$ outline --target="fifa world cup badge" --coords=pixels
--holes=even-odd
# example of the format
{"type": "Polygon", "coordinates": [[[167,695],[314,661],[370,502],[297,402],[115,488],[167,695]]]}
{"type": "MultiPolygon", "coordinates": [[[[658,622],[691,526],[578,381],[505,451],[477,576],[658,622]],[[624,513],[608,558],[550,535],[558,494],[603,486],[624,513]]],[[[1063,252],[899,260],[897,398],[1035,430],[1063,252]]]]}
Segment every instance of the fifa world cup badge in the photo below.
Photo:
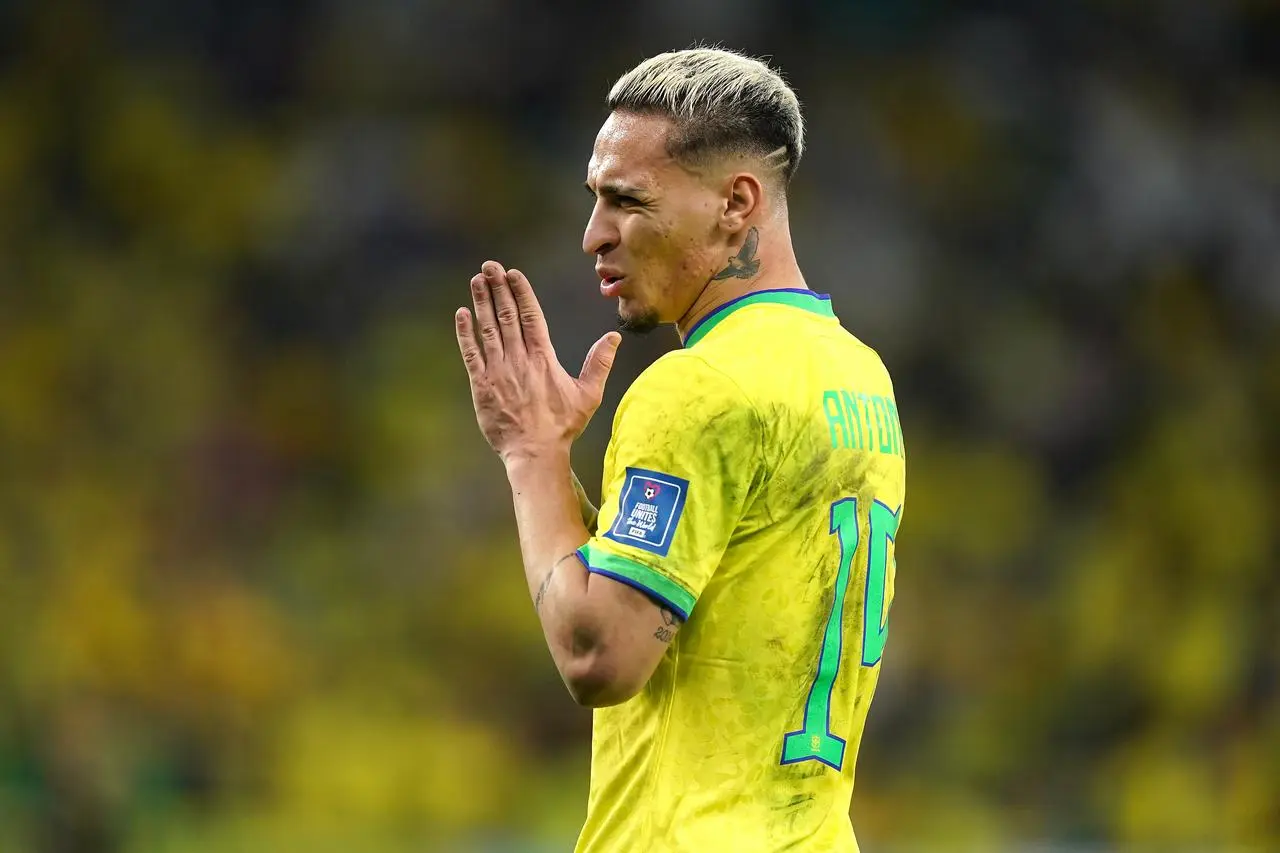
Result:
{"type": "Polygon", "coordinates": [[[626,468],[626,479],[620,494],[618,515],[610,529],[604,534],[606,538],[651,552],[660,556],[666,556],[676,533],[689,488],[689,481],[666,473],[636,468],[626,468]]]}

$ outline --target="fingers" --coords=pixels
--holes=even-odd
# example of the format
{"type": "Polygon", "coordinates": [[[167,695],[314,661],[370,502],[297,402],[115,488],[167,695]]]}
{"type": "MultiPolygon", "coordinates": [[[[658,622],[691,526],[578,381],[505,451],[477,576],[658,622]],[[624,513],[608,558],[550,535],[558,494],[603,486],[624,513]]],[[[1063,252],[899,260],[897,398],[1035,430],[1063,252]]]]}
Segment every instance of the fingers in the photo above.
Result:
{"type": "Polygon", "coordinates": [[[482,266],[482,272],[490,290],[502,339],[503,354],[509,358],[523,353],[525,348],[519,313],[508,279],[507,274],[501,265],[493,261],[487,261],[482,266]]]}
{"type": "Polygon", "coordinates": [[[478,327],[478,335],[486,364],[503,359],[503,344],[496,317],[490,289],[483,273],[473,277],[470,284],[475,313],[475,320],[478,327]]]}
{"type": "Polygon", "coordinates": [[[507,271],[507,281],[515,300],[526,347],[531,350],[538,348],[550,348],[550,337],[544,314],[531,284],[521,271],[514,269],[507,271]]]}
{"type": "Polygon", "coordinates": [[[468,375],[473,378],[477,377],[483,372],[484,364],[484,359],[474,333],[474,326],[471,312],[464,307],[455,312],[455,329],[459,347],[468,375]]]}
{"type": "Polygon", "coordinates": [[[621,335],[616,332],[609,332],[594,344],[586,357],[579,379],[580,384],[589,392],[596,401],[602,399],[605,385],[613,365],[616,353],[621,341],[621,335]]]}

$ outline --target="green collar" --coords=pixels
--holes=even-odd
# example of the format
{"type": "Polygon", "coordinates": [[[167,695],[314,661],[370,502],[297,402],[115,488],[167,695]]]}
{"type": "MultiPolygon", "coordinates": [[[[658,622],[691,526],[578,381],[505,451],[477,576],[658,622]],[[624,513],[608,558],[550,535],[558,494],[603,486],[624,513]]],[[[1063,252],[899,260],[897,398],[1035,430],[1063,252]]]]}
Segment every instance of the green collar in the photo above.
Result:
{"type": "Polygon", "coordinates": [[[754,292],[726,302],[705,316],[692,327],[682,343],[685,348],[690,348],[707,335],[710,330],[739,308],[757,304],[770,304],[785,305],[802,309],[826,317],[835,317],[829,295],[816,293],[806,289],[772,289],[754,292]]]}

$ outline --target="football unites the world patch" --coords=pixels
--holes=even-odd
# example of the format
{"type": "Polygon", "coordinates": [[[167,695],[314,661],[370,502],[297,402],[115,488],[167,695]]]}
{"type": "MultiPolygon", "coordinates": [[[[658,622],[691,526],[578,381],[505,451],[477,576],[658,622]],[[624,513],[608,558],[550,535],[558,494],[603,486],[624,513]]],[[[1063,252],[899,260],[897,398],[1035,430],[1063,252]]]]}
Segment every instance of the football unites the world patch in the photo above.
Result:
{"type": "Polygon", "coordinates": [[[659,472],[628,467],[620,496],[618,514],[610,530],[604,534],[606,538],[663,556],[668,553],[685,503],[689,486],[688,480],[659,472]]]}

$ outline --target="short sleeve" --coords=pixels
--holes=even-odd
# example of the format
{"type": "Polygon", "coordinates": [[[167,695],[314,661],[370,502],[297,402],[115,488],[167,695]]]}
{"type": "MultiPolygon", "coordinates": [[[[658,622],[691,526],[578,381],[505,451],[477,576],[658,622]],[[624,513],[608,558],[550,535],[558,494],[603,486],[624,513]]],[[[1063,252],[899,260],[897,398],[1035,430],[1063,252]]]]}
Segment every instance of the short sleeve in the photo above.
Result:
{"type": "Polygon", "coordinates": [[[590,571],[638,588],[686,620],[702,591],[715,572],[761,478],[763,428],[757,413],[735,381],[700,357],[684,350],[662,357],[636,380],[619,405],[606,458],[600,515],[596,535],[577,552],[590,571]]]}

